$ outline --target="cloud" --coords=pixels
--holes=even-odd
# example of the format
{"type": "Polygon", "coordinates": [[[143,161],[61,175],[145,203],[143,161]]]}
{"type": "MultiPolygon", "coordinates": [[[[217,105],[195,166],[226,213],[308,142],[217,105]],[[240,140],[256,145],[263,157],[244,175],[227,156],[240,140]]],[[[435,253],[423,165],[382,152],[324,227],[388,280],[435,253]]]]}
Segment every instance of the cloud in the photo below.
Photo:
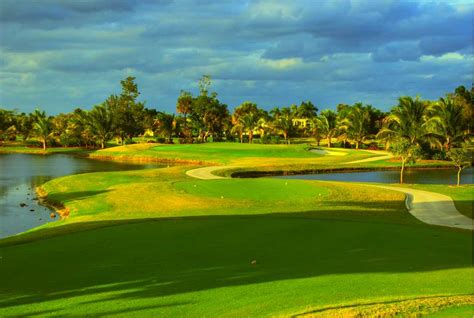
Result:
{"type": "Polygon", "coordinates": [[[395,102],[397,96],[408,94],[436,98],[462,84],[469,85],[472,81],[472,31],[473,5],[463,2],[341,0],[333,1],[240,1],[224,2],[191,0],[176,1],[100,0],[66,1],[57,0],[29,1],[2,0],[0,4],[0,106],[30,110],[39,104],[51,112],[68,111],[79,105],[89,107],[102,101],[110,94],[120,90],[119,81],[128,75],[136,76],[143,97],[150,106],[172,111],[181,88],[197,92],[197,81],[202,74],[212,74],[213,85],[223,102],[233,107],[245,100],[252,100],[267,108],[276,105],[285,105],[311,99],[320,107],[333,107],[341,102],[364,101],[386,109],[395,102]]]}

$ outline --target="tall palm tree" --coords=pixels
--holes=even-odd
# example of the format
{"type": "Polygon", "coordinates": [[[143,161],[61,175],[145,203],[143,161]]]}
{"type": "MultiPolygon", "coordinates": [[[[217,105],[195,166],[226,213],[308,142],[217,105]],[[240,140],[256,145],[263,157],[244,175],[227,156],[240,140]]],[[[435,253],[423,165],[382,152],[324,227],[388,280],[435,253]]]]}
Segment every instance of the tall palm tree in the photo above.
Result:
{"type": "Polygon", "coordinates": [[[347,137],[355,142],[356,149],[359,149],[359,145],[368,137],[369,133],[368,133],[370,122],[370,115],[368,110],[361,105],[358,104],[352,107],[346,118],[342,122],[342,126],[344,130],[347,134],[347,137]]]}
{"type": "Polygon", "coordinates": [[[406,138],[413,144],[419,144],[424,139],[430,135],[430,134],[427,128],[427,119],[429,109],[427,103],[421,100],[417,97],[414,99],[405,95],[405,97],[399,97],[399,104],[393,108],[391,112],[384,120],[384,125],[377,135],[379,137],[389,140],[394,140],[398,138],[406,138]]]}
{"type": "Polygon", "coordinates": [[[49,138],[50,138],[52,133],[51,128],[51,122],[44,111],[40,111],[39,109],[36,109],[34,113],[32,114],[33,122],[33,128],[35,136],[42,142],[43,148],[46,152],[47,146],[47,142],[49,138]]]}
{"type": "Polygon", "coordinates": [[[463,115],[463,107],[450,98],[445,99],[440,97],[440,100],[431,107],[432,116],[429,121],[431,130],[432,130],[434,135],[438,137],[441,145],[446,151],[450,151],[452,147],[468,139],[467,129],[463,115]]]}
{"type": "Polygon", "coordinates": [[[113,118],[110,111],[103,105],[96,105],[87,115],[87,125],[91,133],[97,141],[101,148],[104,149],[107,141],[111,139],[113,135],[114,131],[114,125],[113,118]]]}
{"type": "Polygon", "coordinates": [[[327,138],[327,146],[331,148],[331,142],[332,138],[336,135],[337,131],[336,122],[336,114],[331,110],[323,110],[319,116],[314,119],[313,123],[316,130],[316,133],[325,138],[327,138]]]}

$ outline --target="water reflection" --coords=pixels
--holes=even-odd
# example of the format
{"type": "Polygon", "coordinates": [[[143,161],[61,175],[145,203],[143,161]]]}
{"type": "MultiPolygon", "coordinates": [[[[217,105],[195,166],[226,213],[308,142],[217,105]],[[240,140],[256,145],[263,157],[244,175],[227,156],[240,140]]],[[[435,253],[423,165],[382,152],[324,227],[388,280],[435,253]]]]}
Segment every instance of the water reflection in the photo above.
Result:
{"type": "Polygon", "coordinates": [[[90,172],[134,170],[161,167],[156,164],[133,164],[94,160],[66,155],[50,155],[46,156],[19,154],[0,154],[0,237],[9,236],[55,220],[49,216],[51,212],[48,208],[39,205],[34,189],[44,183],[54,178],[66,175],[90,172]]]}
{"type": "MultiPolygon", "coordinates": [[[[350,172],[344,173],[329,173],[302,175],[280,176],[277,178],[295,179],[314,180],[340,181],[359,182],[399,183],[400,174],[398,170],[391,170],[389,171],[350,172]]],[[[456,169],[422,169],[420,170],[407,170],[404,175],[405,183],[422,184],[456,184],[456,169]]],[[[473,168],[463,170],[461,177],[461,184],[473,184],[473,168]]]]}

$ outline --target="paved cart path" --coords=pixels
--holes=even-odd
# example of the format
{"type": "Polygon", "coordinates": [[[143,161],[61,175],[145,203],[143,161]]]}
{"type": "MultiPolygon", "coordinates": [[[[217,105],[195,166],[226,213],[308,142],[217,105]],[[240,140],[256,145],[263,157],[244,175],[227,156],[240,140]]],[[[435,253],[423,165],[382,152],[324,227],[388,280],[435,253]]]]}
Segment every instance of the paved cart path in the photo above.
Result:
{"type": "Polygon", "coordinates": [[[368,185],[374,187],[406,193],[406,205],[409,212],[415,217],[421,221],[428,224],[433,225],[443,226],[470,230],[474,230],[474,220],[462,214],[457,210],[451,197],[441,194],[432,192],[401,187],[374,185],[368,185]]]}

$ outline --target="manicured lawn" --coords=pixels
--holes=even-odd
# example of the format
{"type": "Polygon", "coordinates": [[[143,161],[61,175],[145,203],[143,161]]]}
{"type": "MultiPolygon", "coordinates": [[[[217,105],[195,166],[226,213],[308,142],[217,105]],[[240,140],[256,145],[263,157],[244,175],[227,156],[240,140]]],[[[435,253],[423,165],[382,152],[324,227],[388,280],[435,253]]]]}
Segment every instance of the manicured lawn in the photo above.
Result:
{"type": "Polygon", "coordinates": [[[472,273],[470,252],[472,247],[470,234],[424,226],[308,218],[303,212],[289,215],[210,216],[188,218],[175,218],[122,225],[74,233],[2,248],[2,286],[1,315],[24,315],[36,313],[45,313],[57,315],[99,315],[220,316],[224,315],[236,317],[298,314],[339,305],[351,305],[437,296],[465,295],[472,292],[472,284],[468,278],[472,273]]]}
{"type": "MultiPolygon", "coordinates": [[[[0,316],[66,315],[137,316],[207,317],[286,316],[302,314],[339,316],[350,310],[356,313],[433,313],[465,313],[474,303],[472,281],[472,232],[429,226],[415,219],[406,211],[403,194],[393,191],[378,191],[360,184],[265,178],[251,179],[197,180],[184,174],[194,166],[176,166],[169,168],[74,175],[51,180],[41,187],[48,193],[48,200],[65,205],[69,212],[68,218],[20,235],[0,240],[0,316]]],[[[341,162],[372,156],[351,150],[347,156],[333,157],[309,154],[302,145],[269,146],[270,157],[258,155],[266,145],[217,144],[182,146],[133,145],[114,149],[115,154],[125,153],[133,156],[178,157],[210,158],[222,164],[240,163],[250,168],[251,157],[263,170],[272,165],[285,167],[312,164],[319,167],[342,166],[341,162]]],[[[466,192],[451,192],[457,204],[472,194],[472,187],[466,187],[466,192]]]]}
{"type": "MultiPolygon", "coordinates": [[[[216,164],[263,165],[267,165],[273,163],[287,164],[293,161],[306,163],[310,163],[313,160],[321,159],[325,157],[305,150],[308,146],[304,144],[288,145],[277,145],[245,144],[224,142],[222,143],[211,143],[182,145],[178,144],[170,145],[143,144],[131,145],[100,150],[90,155],[93,157],[116,157],[144,159],[163,159],[173,161],[180,161],[199,162],[216,164]]],[[[345,160],[354,160],[373,156],[374,155],[366,152],[351,150],[347,150],[348,154],[345,160]]]]}

